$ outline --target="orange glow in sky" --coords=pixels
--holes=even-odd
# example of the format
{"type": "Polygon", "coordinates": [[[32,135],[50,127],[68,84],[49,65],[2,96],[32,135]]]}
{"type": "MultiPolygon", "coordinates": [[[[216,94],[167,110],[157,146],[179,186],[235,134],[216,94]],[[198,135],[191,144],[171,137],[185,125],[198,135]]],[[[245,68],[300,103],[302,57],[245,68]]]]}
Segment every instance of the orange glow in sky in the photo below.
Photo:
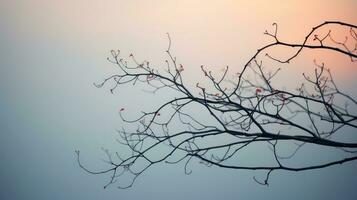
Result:
{"type": "MultiPolygon", "coordinates": [[[[304,1],[300,0],[286,1],[274,0],[270,1],[204,0],[172,0],[168,1],[156,0],[141,1],[137,0],[125,1],[106,0],[102,1],[71,1],[67,0],[55,2],[37,0],[30,3],[17,4],[10,2],[5,3],[11,8],[3,11],[9,15],[13,12],[19,13],[11,26],[30,37],[42,38],[56,44],[61,48],[76,48],[88,57],[101,51],[104,58],[110,49],[118,48],[128,55],[132,52],[139,58],[150,60],[154,63],[160,65],[165,58],[163,53],[167,46],[166,31],[171,34],[173,41],[173,50],[180,61],[195,73],[199,73],[199,68],[201,64],[213,67],[223,67],[228,65],[235,69],[239,69],[256,50],[272,40],[263,34],[266,29],[272,30],[272,23],[278,23],[279,27],[278,35],[282,41],[301,43],[306,33],[310,31],[312,27],[328,20],[338,20],[357,24],[357,17],[356,13],[357,1],[352,0],[332,1],[317,0],[313,1],[304,1]]],[[[351,76],[350,68],[345,70],[340,66],[330,66],[329,62],[334,65],[341,64],[339,55],[333,59],[327,59],[329,67],[339,71],[345,76],[351,76]]],[[[305,61],[307,69],[312,62],[314,55],[307,54],[312,57],[305,61]]]]}

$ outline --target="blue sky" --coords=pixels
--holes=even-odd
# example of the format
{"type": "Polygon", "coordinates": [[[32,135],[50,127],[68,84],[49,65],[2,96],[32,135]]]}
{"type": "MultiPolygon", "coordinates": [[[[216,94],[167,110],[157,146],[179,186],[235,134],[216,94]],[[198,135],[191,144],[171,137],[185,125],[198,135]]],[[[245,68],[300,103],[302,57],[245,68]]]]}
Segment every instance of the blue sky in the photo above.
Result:
{"type": "MultiPolygon", "coordinates": [[[[265,175],[258,172],[252,172],[207,168],[196,163],[192,163],[193,174],[186,176],[182,165],[159,165],[152,168],[139,178],[133,188],[121,191],[114,186],[102,189],[109,177],[89,175],[79,168],[76,162],[74,151],[80,149],[85,163],[94,168],[103,166],[101,147],[116,149],[116,130],[122,126],[117,111],[121,106],[132,110],[146,106],[138,89],[124,88],[114,96],[106,89],[98,89],[91,85],[116,71],[106,60],[110,49],[119,48],[126,54],[133,53],[143,59],[148,59],[157,64],[162,63],[167,41],[164,34],[169,31],[174,39],[174,50],[184,64],[193,68],[187,80],[193,80],[198,73],[200,64],[216,66],[239,65],[261,45],[267,42],[262,33],[275,21],[282,27],[280,34],[287,39],[300,41],[307,30],[325,20],[340,20],[357,24],[357,17],[354,9],[357,5],[355,1],[328,1],[280,3],[272,0],[271,4],[255,1],[248,3],[236,1],[79,1],[42,1],[36,0],[0,2],[0,134],[0,199],[89,199],[268,199],[353,199],[357,194],[355,187],[357,183],[356,162],[324,169],[297,173],[279,172],[274,173],[269,187],[260,186],[253,181],[252,177],[265,175]]],[[[338,80],[355,94],[356,81],[350,67],[340,71],[338,80]]]]}

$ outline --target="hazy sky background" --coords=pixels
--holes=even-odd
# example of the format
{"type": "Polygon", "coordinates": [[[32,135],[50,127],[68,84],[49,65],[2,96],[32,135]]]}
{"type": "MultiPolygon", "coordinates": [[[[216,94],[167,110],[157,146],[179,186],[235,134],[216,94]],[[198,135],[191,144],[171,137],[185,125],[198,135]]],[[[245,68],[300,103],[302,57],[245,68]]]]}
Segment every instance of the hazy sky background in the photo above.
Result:
{"type": "MultiPolygon", "coordinates": [[[[163,64],[164,52],[167,46],[166,32],[170,33],[173,40],[173,51],[191,73],[187,73],[187,80],[192,80],[199,75],[199,66],[203,64],[218,68],[228,65],[237,71],[258,48],[272,40],[262,34],[275,22],[279,24],[279,34],[285,41],[300,42],[311,28],[327,20],[340,20],[357,25],[357,1],[351,0],[280,1],[188,0],[103,0],[99,1],[75,0],[0,0],[0,195],[0,199],[89,199],[268,199],[352,199],[357,196],[356,162],[321,170],[296,173],[278,172],[272,175],[270,187],[263,187],[253,182],[252,177],[261,173],[208,168],[193,164],[194,172],[189,176],[184,175],[183,166],[160,165],[149,170],[139,178],[133,188],[124,191],[113,187],[102,190],[108,176],[91,176],[81,171],[76,163],[74,149],[80,149],[84,160],[89,166],[100,167],[103,156],[100,147],[114,148],[117,129],[121,127],[117,111],[121,106],[132,110],[145,106],[141,98],[133,98],[135,91],[126,87],[117,95],[111,95],[107,89],[96,89],[92,84],[115,72],[114,68],[105,60],[110,50],[120,48],[124,54],[134,53],[139,59],[146,59],[157,65],[163,64]]],[[[344,57],[325,58],[337,77],[337,81],[356,94],[356,65],[344,66],[344,57]]],[[[298,69],[309,70],[313,60],[306,60],[298,69]]],[[[290,77],[281,77],[287,82],[290,77]]]]}

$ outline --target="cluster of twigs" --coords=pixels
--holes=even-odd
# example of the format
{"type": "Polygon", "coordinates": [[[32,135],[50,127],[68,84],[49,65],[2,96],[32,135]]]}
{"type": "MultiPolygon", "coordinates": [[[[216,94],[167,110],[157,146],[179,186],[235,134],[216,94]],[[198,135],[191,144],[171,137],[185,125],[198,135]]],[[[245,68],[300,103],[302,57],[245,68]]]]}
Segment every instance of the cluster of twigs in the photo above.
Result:
{"type": "Polygon", "coordinates": [[[356,113],[357,101],[352,97],[340,90],[334,82],[331,72],[321,63],[315,62],[315,70],[313,74],[303,74],[304,80],[297,89],[292,91],[279,88],[274,84],[274,78],[280,73],[280,68],[268,71],[259,58],[264,56],[278,63],[289,63],[305,49],[320,49],[338,53],[349,57],[352,64],[357,58],[357,26],[346,23],[334,21],[327,21],[313,28],[306,36],[302,44],[294,44],[281,41],[278,36],[278,25],[274,23],[272,32],[264,31],[266,35],[273,38],[273,42],[261,48],[252,56],[235,77],[230,78],[227,66],[220,77],[216,77],[212,72],[201,66],[203,76],[208,80],[210,85],[196,84],[196,88],[190,88],[184,82],[183,74],[185,69],[171,52],[171,40],[168,34],[169,42],[165,69],[162,73],[156,67],[151,67],[149,61],[138,62],[131,53],[128,60],[122,57],[119,50],[111,50],[111,58],[107,59],[119,69],[119,73],[109,77],[95,86],[102,87],[109,82],[114,82],[111,92],[122,86],[139,82],[145,83],[155,93],[164,89],[168,89],[176,92],[172,99],[148,112],[144,112],[135,119],[127,119],[124,108],[119,111],[122,121],[137,127],[135,131],[124,130],[119,131],[121,138],[120,142],[130,149],[131,154],[126,157],[120,153],[106,150],[108,168],[100,171],[93,171],[84,166],[80,160],[79,151],[77,151],[79,165],[86,171],[92,174],[110,174],[109,182],[104,186],[106,187],[120,180],[121,175],[132,174],[131,182],[123,186],[119,184],[121,188],[131,187],[139,175],[155,164],[164,162],[173,164],[185,161],[185,171],[188,175],[191,171],[187,169],[187,165],[195,158],[207,166],[216,166],[226,168],[267,171],[266,176],[261,180],[254,178],[260,184],[267,185],[271,173],[277,170],[300,171],[324,168],[330,166],[356,160],[357,141],[340,142],[335,135],[340,134],[346,134],[345,127],[356,132],[357,124],[357,117],[356,113]],[[303,166],[291,166],[284,164],[283,159],[292,158],[302,146],[315,145],[341,150],[345,153],[345,157],[333,158],[329,161],[324,163],[320,162],[303,166]],[[266,164],[247,165],[237,162],[237,155],[250,146],[266,144],[270,147],[273,162],[266,164]],[[278,46],[294,49],[294,53],[286,58],[282,59],[269,54],[269,50],[278,46]],[[334,38],[333,31],[323,32],[325,27],[330,28],[341,27],[348,31],[345,39],[341,42],[334,38]],[[277,147],[285,143],[290,144],[288,157],[279,154],[287,149],[277,147]],[[194,115],[192,107],[202,111],[200,116],[194,115]],[[154,152],[160,148],[160,155],[154,152]],[[222,141],[217,138],[228,138],[222,141]]]}

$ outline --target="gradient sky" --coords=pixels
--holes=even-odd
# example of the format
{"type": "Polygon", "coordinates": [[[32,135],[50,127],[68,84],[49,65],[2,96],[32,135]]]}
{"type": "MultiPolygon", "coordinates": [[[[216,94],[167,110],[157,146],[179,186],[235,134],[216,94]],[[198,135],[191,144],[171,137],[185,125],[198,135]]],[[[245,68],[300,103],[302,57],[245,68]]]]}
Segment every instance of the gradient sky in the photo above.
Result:
{"type": "MultiPolygon", "coordinates": [[[[296,173],[278,172],[272,176],[270,188],[255,184],[252,177],[261,173],[208,168],[193,164],[194,172],[189,176],[184,175],[183,165],[173,166],[161,165],[154,167],[140,177],[132,189],[122,190],[113,187],[102,189],[108,176],[91,176],[81,171],[76,163],[74,149],[80,149],[85,162],[94,168],[104,166],[100,159],[104,157],[100,147],[115,148],[116,129],[121,127],[116,109],[123,107],[131,109],[144,107],[141,96],[136,95],[137,90],[125,88],[118,95],[111,95],[107,89],[97,89],[91,85],[116,71],[106,60],[110,50],[120,48],[124,54],[134,53],[139,59],[146,59],[157,65],[163,64],[164,52],[167,46],[166,32],[170,33],[173,40],[173,51],[188,70],[187,79],[191,84],[199,74],[199,66],[203,64],[216,69],[227,65],[232,66],[232,71],[238,70],[256,50],[271,40],[262,34],[275,22],[279,24],[279,34],[285,41],[302,42],[305,33],[318,24],[328,20],[340,20],[357,25],[357,1],[351,0],[280,1],[196,0],[97,0],[51,0],[0,0],[0,189],[0,199],[49,199],[53,200],[68,199],[242,199],[352,199],[357,196],[357,163],[352,163],[321,170],[296,173]]],[[[336,75],[337,82],[345,86],[351,93],[356,94],[356,64],[348,66],[345,58],[337,56],[324,59],[336,75]]],[[[313,60],[304,60],[295,65],[299,70],[309,70],[313,60]]],[[[306,56],[311,59],[319,54],[312,54],[307,51],[306,56]]],[[[282,77],[287,84],[290,78],[282,77]]]]}

